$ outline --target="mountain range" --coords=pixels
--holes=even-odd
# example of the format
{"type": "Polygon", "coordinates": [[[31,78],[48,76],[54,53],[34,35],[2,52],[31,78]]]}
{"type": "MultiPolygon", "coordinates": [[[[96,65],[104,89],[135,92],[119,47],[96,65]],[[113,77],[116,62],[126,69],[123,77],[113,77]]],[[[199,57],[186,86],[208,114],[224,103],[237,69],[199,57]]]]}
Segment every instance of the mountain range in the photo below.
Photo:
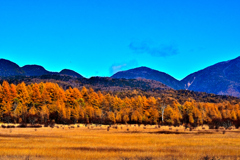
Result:
{"type": "Polygon", "coordinates": [[[183,89],[183,84],[179,81],[173,77],[163,72],[162,72],[145,67],[138,67],[140,68],[131,69],[126,71],[122,71],[118,72],[112,76],[110,77],[119,79],[123,78],[128,79],[135,79],[140,78],[149,79],[153,80],[158,81],[172,88],[177,90],[179,89],[183,89]]]}
{"type": "MultiPolygon", "coordinates": [[[[177,90],[190,90],[194,91],[211,93],[221,95],[229,95],[233,96],[240,97],[240,57],[235,58],[235,59],[223,62],[218,63],[201,70],[193,73],[187,76],[180,81],[176,79],[170,75],[147,67],[140,67],[124,71],[117,72],[109,78],[105,77],[104,81],[108,80],[114,83],[114,79],[138,79],[138,83],[144,79],[153,80],[146,83],[153,85],[147,85],[148,87],[159,88],[164,88],[168,87],[177,90]]],[[[44,67],[37,65],[27,65],[20,67],[13,62],[4,59],[0,59],[0,75],[1,79],[9,77],[17,76],[28,77],[39,77],[39,76],[51,79],[55,76],[60,77],[62,76],[66,78],[66,76],[75,79],[79,79],[80,82],[86,80],[83,76],[73,70],[65,69],[59,72],[53,72],[47,71],[44,67]]],[[[88,82],[92,83],[90,79],[88,82]]],[[[96,78],[95,77],[94,82],[95,83],[96,78]]],[[[144,86],[146,90],[146,85],[144,85],[144,86]]],[[[139,87],[141,90],[141,85],[139,87]]],[[[115,86],[120,84],[116,84],[115,86]]],[[[103,83],[107,84],[106,82],[103,83]]]]}
{"type": "Polygon", "coordinates": [[[5,59],[0,59],[0,77],[4,77],[19,76],[34,76],[51,75],[64,75],[69,76],[75,78],[83,78],[83,76],[72,70],[66,69],[61,70],[63,71],[57,72],[52,72],[48,71],[43,67],[39,65],[26,65],[22,67],[19,66],[15,63],[5,59]]]}
{"type": "Polygon", "coordinates": [[[191,74],[186,77],[181,81],[184,85],[184,88],[190,90],[204,92],[212,93],[220,95],[230,95],[240,97],[240,57],[235,58],[235,59],[215,64],[197,72],[191,74]]]}
{"type": "Polygon", "coordinates": [[[212,93],[220,95],[229,95],[233,96],[240,97],[240,57],[235,58],[235,59],[223,62],[218,63],[201,70],[193,73],[187,76],[180,81],[165,73],[150,69],[150,68],[143,67],[132,69],[125,71],[121,71],[117,73],[112,76],[114,78],[124,78],[128,79],[143,78],[159,81],[174,89],[178,90],[179,89],[183,89],[195,91],[202,92],[212,93]]]}

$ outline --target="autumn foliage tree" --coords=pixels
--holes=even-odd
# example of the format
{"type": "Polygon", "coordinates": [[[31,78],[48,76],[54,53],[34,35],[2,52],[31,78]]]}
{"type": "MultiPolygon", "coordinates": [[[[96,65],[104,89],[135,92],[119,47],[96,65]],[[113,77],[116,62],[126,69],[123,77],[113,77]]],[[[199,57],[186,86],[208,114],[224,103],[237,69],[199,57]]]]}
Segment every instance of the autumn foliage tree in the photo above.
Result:
{"type": "Polygon", "coordinates": [[[95,92],[93,89],[84,87],[80,89],[70,87],[65,90],[55,83],[51,83],[51,82],[27,85],[23,82],[16,85],[4,81],[0,86],[0,119],[2,122],[31,123],[45,123],[54,121],[58,123],[68,124],[71,123],[90,123],[113,124],[119,123],[126,124],[132,123],[137,124],[154,124],[177,125],[185,124],[186,125],[197,126],[205,124],[217,126],[223,125],[227,122],[240,127],[240,104],[236,103],[231,103],[228,101],[224,101],[220,103],[198,102],[192,99],[189,99],[180,104],[178,100],[171,97],[166,97],[162,96],[157,98],[149,96],[149,97],[138,95],[138,91],[132,91],[131,94],[135,96],[121,98],[108,92],[104,93],[100,91],[95,92]]]}

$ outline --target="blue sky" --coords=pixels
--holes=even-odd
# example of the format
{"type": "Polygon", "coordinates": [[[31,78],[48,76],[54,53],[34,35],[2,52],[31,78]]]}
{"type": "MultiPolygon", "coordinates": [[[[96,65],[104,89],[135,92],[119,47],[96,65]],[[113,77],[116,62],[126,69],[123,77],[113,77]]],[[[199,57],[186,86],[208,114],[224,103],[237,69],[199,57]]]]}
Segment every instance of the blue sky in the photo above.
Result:
{"type": "Polygon", "coordinates": [[[36,64],[44,66],[48,71],[59,71],[65,68],[74,70],[86,77],[97,76],[110,76],[114,73],[120,70],[124,70],[136,67],[145,66],[167,73],[180,80],[189,74],[221,61],[232,59],[240,55],[240,1],[236,0],[226,1],[228,0],[185,0],[181,1],[177,0],[117,0],[43,0],[39,1],[35,0],[18,0],[12,1],[0,0],[0,58],[4,58],[13,61],[21,66],[28,64],[36,64]]]}

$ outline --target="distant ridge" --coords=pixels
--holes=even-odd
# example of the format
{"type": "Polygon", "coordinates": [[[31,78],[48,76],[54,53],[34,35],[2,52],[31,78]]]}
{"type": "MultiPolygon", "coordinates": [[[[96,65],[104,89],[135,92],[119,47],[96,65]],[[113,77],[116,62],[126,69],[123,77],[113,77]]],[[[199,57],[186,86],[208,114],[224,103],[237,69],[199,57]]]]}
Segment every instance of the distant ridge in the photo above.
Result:
{"type": "Polygon", "coordinates": [[[43,67],[39,65],[26,65],[22,67],[20,67],[15,63],[5,59],[0,59],[0,77],[5,78],[3,77],[21,76],[35,76],[52,75],[60,75],[69,76],[73,78],[85,78],[76,72],[68,69],[65,69],[60,72],[52,72],[48,71],[43,67]]]}
{"type": "MultiPolygon", "coordinates": [[[[124,71],[118,72],[111,76],[112,79],[108,80],[114,82],[114,79],[144,79],[153,80],[152,82],[148,81],[150,88],[154,86],[156,88],[162,84],[176,90],[185,89],[194,91],[212,93],[220,95],[229,95],[233,96],[240,97],[240,57],[230,60],[218,63],[201,70],[193,73],[185,77],[183,80],[179,81],[173,77],[163,72],[158,71],[147,67],[140,67],[124,71]],[[162,83],[158,85],[154,80],[162,83]]],[[[26,76],[30,78],[34,76],[41,79],[43,78],[46,79],[68,79],[68,80],[77,78],[84,79],[84,77],[78,73],[72,70],[64,69],[60,72],[53,72],[47,71],[44,67],[37,65],[26,65],[21,68],[15,63],[5,59],[0,59],[0,80],[8,79],[6,77],[15,77],[16,81],[20,76],[22,77],[26,76]]],[[[111,82],[111,84],[116,88],[117,86],[111,82]]],[[[145,90],[147,88],[145,84],[144,86],[145,90]]],[[[89,81],[91,83],[91,77],[89,81]]],[[[101,78],[101,82],[103,81],[101,78]]]]}
{"type": "Polygon", "coordinates": [[[196,91],[203,91],[208,93],[212,93],[222,95],[230,95],[240,97],[240,57],[235,58],[235,59],[222,62],[213,65],[199,71],[193,73],[184,78],[182,81],[185,85],[185,89],[196,91]]]}
{"type": "Polygon", "coordinates": [[[184,85],[182,83],[171,76],[163,72],[158,71],[147,67],[140,67],[132,69],[126,71],[122,71],[118,72],[112,76],[110,77],[115,78],[135,79],[140,78],[149,79],[153,80],[158,81],[174,89],[183,89],[184,87],[184,85]]]}
{"type": "Polygon", "coordinates": [[[0,76],[2,77],[6,77],[18,75],[25,75],[25,72],[15,63],[5,59],[0,59],[0,76]]]}
{"type": "Polygon", "coordinates": [[[21,68],[25,71],[25,75],[28,76],[38,76],[50,74],[51,73],[44,68],[44,67],[37,65],[26,65],[21,68]]]}
{"type": "Polygon", "coordinates": [[[179,81],[169,75],[165,73],[154,70],[146,67],[142,67],[131,69],[126,71],[122,71],[118,72],[111,77],[114,78],[122,78],[131,79],[142,78],[154,80],[161,82],[166,85],[174,89],[185,89],[194,91],[212,93],[220,95],[229,95],[233,96],[240,97],[240,57],[235,58],[235,59],[222,62],[215,64],[204,69],[193,73],[185,77],[183,80],[179,81]]]}
{"type": "Polygon", "coordinates": [[[76,72],[72,70],[67,69],[64,69],[58,73],[60,74],[70,76],[74,78],[83,78],[83,76],[76,72]]]}

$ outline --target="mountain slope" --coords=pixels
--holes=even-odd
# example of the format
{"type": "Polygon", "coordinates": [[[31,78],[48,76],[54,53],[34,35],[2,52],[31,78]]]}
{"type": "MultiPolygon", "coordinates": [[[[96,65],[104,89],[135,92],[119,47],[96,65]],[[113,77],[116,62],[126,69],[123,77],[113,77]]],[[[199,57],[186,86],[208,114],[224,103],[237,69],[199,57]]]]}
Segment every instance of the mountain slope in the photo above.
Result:
{"type": "Polygon", "coordinates": [[[163,72],[162,72],[145,67],[138,67],[140,68],[129,69],[131,70],[117,72],[117,73],[110,77],[115,78],[121,79],[119,78],[132,79],[143,78],[158,81],[174,89],[180,89],[184,88],[184,85],[182,83],[171,76],[163,72]]]}
{"type": "MultiPolygon", "coordinates": [[[[89,79],[84,78],[80,79],[74,79],[70,76],[52,75],[48,75],[29,77],[24,76],[10,77],[3,79],[6,80],[10,83],[18,84],[24,82],[28,85],[33,83],[50,82],[56,83],[64,89],[72,88],[76,87],[76,88],[80,89],[84,86],[88,88],[92,88],[96,91],[101,91],[105,93],[109,93],[117,96],[121,98],[127,98],[135,97],[139,95],[149,97],[153,96],[153,97],[162,99],[167,98],[178,100],[179,104],[183,104],[191,98],[199,102],[221,103],[225,101],[229,101],[232,105],[240,102],[240,98],[230,96],[210,94],[203,92],[197,92],[185,90],[175,90],[168,87],[160,82],[152,80],[142,79],[117,79],[105,77],[93,77],[89,79]]],[[[0,85],[4,82],[0,77],[0,85]]]]}
{"type": "Polygon", "coordinates": [[[191,74],[184,78],[181,82],[185,84],[185,89],[196,91],[200,91],[217,94],[224,95],[240,96],[240,56],[235,59],[215,64],[197,72],[191,74]]]}
{"type": "Polygon", "coordinates": [[[83,78],[83,76],[76,72],[72,70],[67,69],[64,69],[58,73],[60,74],[70,76],[74,78],[83,78]]]}
{"type": "Polygon", "coordinates": [[[58,73],[59,72],[52,72],[48,71],[43,67],[39,65],[26,65],[22,67],[20,67],[15,63],[5,59],[0,59],[0,76],[1,80],[3,78],[15,76],[40,76],[49,75],[48,77],[54,76],[56,75],[69,76],[73,78],[83,78],[83,76],[82,76],[76,72],[68,69],[65,69],[58,73]]]}
{"type": "MultiPolygon", "coordinates": [[[[138,82],[130,85],[126,88],[137,86],[138,89],[157,88],[163,84],[177,90],[181,89],[185,89],[195,91],[211,93],[222,95],[229,95],[233,96],[240,97],[240,57],[236,57],[238,58],[229,61],[221,62],[189,75],[180,81],[165,73],[145,67],[141,67],[119,72],[115,74],[111,77],[119,80],[112,80],[109,82],[105,82],[102,78],[101,82],[104,82],[104,85],[100,85],[97,89],[106,88],[111,84],[112,88],[122,87],[125,88],[130,81],[122,83],[125,79],[133,80],[136,79],[146,79],[161,82],[161,84],[157,84],[156,82],[138,82]],[[149,84],[154,85],[149,87],[149,84]]],[[[40,79],[57,79],[68,80],[73,79],[80,78],[82,82],[78,82],[83,84],[84,79],[81,75],[74,71],[66,69],[62,70],[60,73],[56,72],[50,72],[46,70],[41,66],[37,65],[27,65],[21,68],[13,62],[4,59],[0,59],[0,79],[3,80],[15,76],[15,80],[28,76],[33,77],[40,77],[40,79]]],[[[88,82],[92,85],[98,85],[97,81],[91,81],[91,77],[88,82]]]]}
{"type": "Polygon", "coordinates": [[[25,71],[26,76],[38,76],[50,74],[50,72],[46,70],[45,69],[44,67],[37,65],[26,65],[21,68],[25,71]]]}
{"type": "Polygon", "coordinates": [[[8,60],[2,59],[0,59],[0,76],[3,77],[16,76],[20,75],[24,75],[25,73],[17,64],[8,60]]]}

